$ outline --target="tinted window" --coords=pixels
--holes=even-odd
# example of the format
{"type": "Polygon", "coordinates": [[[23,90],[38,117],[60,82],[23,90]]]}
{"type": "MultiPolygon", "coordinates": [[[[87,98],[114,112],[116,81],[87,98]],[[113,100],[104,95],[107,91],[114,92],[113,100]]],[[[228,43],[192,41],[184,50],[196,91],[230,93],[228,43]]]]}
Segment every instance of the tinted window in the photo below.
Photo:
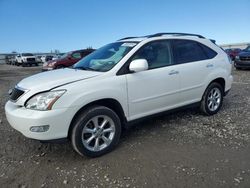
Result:
{"type": "Polygon", "coordinates": [[[84,57],[88,55],[94,51],[94,49],[87,49],[89,50],[85,50],[81,52],[81,56],[84,57]]]}
{"type": "Polygon", "coordinates": [[[195,41],[187,40],[175,40],[173,41],[174,51],[174,55],[176,63],[181,64],[181,63],[185,63],[199,61],[203,60],[208,59],[208,58],[201,46],[196,42],[195,41]]]}
{"type": "Polygon", "coordinates": [[[167,66],[171,64],[171,53],[170,42],[168,41],[155,41],[148,44],[147,44],[137,51],[133,57],[132,60],[139,59],[145,59],[147,60],[149,65],[149,69],[152,69],[167,66]]]}
{"type": "Polygon", "coordinates": [[[208,58],[209,59],[210,59],[214,58],[217,54],[218,53],[208,47],[204,45],[199,43],[200,46],[202,47],[208,58]]]}

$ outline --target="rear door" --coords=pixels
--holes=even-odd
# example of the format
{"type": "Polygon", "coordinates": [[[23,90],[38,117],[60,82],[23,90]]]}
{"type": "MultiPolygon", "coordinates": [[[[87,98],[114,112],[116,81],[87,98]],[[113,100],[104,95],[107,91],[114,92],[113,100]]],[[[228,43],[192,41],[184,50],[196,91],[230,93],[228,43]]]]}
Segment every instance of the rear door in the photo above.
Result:
{"type": "Polygon", "coordinates": [[[179,66],[180,76],[180,86],[181,90],[180,95],[180,101],[183,105],[192,103],[200,101],[203,94],[206,82],[205,81],[207,77],[214,69],[215,66],[212,58],[218,54],[202,44],[192,40],[184,40],[178,39],[180,40],[173,40],[173,49],[174,59],[175,63],[179,66]]]}
{"type": "Polygon", "coordinates": [[[170,109],[178,105],[179,98],[179,94],[178,92],[180,88],[179,75],[179,71],[177,66],[173,64],[173,61],[171,49],[171,42],[168,40],[157,41],[151,42],[145,45],[134,54],[130,61],[137,59],[146,59],[149,65],[149,69],[145,71],[134,73],[126,74],[128,93],[129,112],[130,120],[136,119],[144,116],[149,115],[170,109]]]}

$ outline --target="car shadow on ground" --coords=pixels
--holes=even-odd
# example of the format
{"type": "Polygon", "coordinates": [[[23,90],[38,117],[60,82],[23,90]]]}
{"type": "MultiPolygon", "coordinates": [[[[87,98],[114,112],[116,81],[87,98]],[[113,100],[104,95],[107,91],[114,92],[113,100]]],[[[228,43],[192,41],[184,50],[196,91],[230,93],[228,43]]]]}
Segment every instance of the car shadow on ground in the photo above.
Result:
{"type": "MultiPolygon", "coordinates": [[[[140,141],[141,137],[145,137],[149,136],[153,132],[162,132],[163,130],[167,132],[172,129],[176,126],[188,126],[188,124],[178,123],[179,122],[186,118],[191,118],[196,115],[201,115],[197,108],[191,108],[189,109],[181,110],[176,112],[168,113],[154,116],[140,121],[133,124],[127,128],[123,129],[120,141],[118,145],[113,152],[117,150],[121,151],[123,149],[127,150],[126,147],[127,143],[132,144],[136,142],[140,141]],[[174,121],[174,126],[173,124],[174,121]]],[[[70,141],[66,141],[62,143],[47,143],[33,140],[29,142],[37,142],[38,147],[35,152],[37,156],[43,156],[48,155],[52,158],[59,160],[61,157],[66,158],[73,158],[76,160],[89,160],[90,158],[83,156],[83,157],[78,154],[72,149],[70,141]]],[[[119,152],[115,152],[116,154],[119,152]]]]}

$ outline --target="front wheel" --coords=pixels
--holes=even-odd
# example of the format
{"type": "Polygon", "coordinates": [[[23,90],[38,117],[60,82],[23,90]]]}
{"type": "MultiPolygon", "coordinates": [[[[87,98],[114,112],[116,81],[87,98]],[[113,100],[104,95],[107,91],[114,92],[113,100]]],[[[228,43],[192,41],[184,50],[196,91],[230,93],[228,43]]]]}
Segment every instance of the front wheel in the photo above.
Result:
{"type": "Polygon", "coordinates": [[[70,138],[71,136],[71,142],[74,149],[77,152],[81,155],[85,155],[89,157],[97,157],[107,153],[114,149],[114,148],[118,143],[120,137],[121,131],[121,125],[120,120],[116,113],[112,110],[106,107],[102,106],[93,106],[80,113],[76,119],[73,123],[73,127],[72,128],[70,138]]]}
{"type": "Polygon", "coordinates": [[[222,105],[223,101],[223,90],[222,85],[216,82],[212,82],[207,88],[202,98],[201,104],[200,108],[203,113],[207,115],[212,115],[217,113],[220,109],[222,105]]]}

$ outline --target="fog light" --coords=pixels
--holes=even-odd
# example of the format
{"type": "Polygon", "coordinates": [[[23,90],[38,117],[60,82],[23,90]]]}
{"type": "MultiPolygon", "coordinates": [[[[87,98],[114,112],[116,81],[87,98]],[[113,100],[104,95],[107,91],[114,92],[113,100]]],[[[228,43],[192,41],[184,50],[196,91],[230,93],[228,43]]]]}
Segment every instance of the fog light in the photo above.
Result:
{"type": "Polygon", "coordinates": [[[34,126],[30,127],[30,131],[33,132],[45,132],[49,130],[49,125],[45,125],[41,126],[34,126]]]}

